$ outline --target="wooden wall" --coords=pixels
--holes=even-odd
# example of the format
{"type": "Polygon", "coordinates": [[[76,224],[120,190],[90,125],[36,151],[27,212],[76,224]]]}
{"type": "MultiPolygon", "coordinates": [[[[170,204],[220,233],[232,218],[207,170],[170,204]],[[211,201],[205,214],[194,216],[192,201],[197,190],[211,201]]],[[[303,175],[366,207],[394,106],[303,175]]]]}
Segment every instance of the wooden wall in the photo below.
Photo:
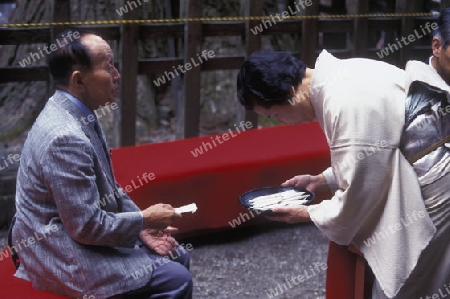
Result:
{"type": "MultiPolygon", "coordinates": [[[[245,43],[247,56],[256,50],[261,49],[261,35],[282,34],[297,35],[302,44],[295,54],[311,67],[321,49],[318,36],[325,34],[339,33],[346,38],[347,47],[339,49],[326,48],[332,53],[341,58],[360,57],[380,59],[376,54],[377,50],[369,38],[373,32],[386,32],[398,37],[407,36],[427,22],[433,22],[437,17],[410,17],[404,16],[388,17],[357,17],[351,15],[341,18],[315,18],[286,20],[266,29],[261,34],[255,35],[249,29],[260,24],[262,20],[209,21],[139,24],[84,25],[78,26],[96,32],[105,39],[118,41],[122,54],[116,59],[122,75],[120,142],[121,146],[135,145],[136,125],[137,74],[162,74],[166,71],[172,71],[172,66],[187,63],[201,51],[203,37],[240,36],[245,43]],[[178,57],[147,59],[138,59],[138,45],[142,39],[159,39],[182,38],[184,41],[184,56],[178,57]]],[[[239,69],[245,58],[244,56],[222,56],[213,58],[185,73],[183,80],[182,100],[178,104],[177,111],[181,112],[179,124],[179,138],[198,136],[200,112],[200,79],[203,72],[216,70],[239,69]]],[[[45,43],[50,44],[53,37],[64,29],[64,25],[56,26],[22,27],[13,28],[0,27],[0,45],[18,45],[32,43],[45,43]]],[[[23,68],[17,67],[0,68],[0,83],[19,81],[46,81],[51,84],[48,66],[31,66],[23,68]]],[[[402,67],[410,59],[424,59],[430,55],[429,44],[421,42],[396,50],[384,60],[402,67]]],[[[54,0],[54,22],[70,21],[70,0],[54,0]]],[[[196,18],[202,16],[202,0],[186,0],[183,14],[184,18],[196,18]]],[[[242,2],[245,6],[244,12],[248,16],[261,16],[264,0],[248,0],[242,2]]],[[[396,13],[410,13],[419,12],[417,5],[420,1],[396,0],[396,13]]],[[[353,3],[349,12],[360,14],[369,14],[368,0],[347,0],[353,3]]],[[[318,15],[320,8],[319,1],[312,0],[312,5],[307,7],[304,15],[311,16],[318,15]]],[[[139,12],[138,8],[122,16],[124,20],[135,20],[139,12]]],[[[245,118],[253,122],[256,128],[256,115],[252,112],[245,112],[245,118]]],[[[450,0],[442,0],[441,7],[450,6],[450,0]]]]}

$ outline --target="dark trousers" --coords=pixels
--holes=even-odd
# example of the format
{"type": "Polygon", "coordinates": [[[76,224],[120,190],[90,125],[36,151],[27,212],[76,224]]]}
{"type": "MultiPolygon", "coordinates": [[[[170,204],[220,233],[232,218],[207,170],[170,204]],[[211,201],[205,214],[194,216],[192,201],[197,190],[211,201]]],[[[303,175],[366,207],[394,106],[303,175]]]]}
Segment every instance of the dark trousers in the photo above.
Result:
{"type": "Polygon", "coordinates": [[[162,261],[162,256],[152,253],[147,253],[153,260],[158,261],[155,267],[152,271],[151,280],[143,287],[124,294],[125,299],[192,299],[193,286],[192,279],[189,269],[189,257],[187,251],[180,246],[174,259],[162,261]]]}

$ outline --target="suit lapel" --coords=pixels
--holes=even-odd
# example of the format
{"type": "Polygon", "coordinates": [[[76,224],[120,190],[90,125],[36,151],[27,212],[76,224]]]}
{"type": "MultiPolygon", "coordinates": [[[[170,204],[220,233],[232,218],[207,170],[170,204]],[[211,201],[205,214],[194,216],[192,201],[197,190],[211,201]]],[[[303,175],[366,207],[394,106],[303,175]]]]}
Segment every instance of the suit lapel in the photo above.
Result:
{"type": "Polygon", "coordinates": [[[57,90],[54,95],[51,99],[58,105],[67,111],[76,119],[84,133],[90,140],[96,154],[100,161],[101,165],[101,169],[104,174],[114,190],[116,186],[109,158],[109,153],[105,151],[101,141],[93,126],[93,123],[87,122],[86,117],[75,104],[62,93],[57,90]],[[82,120],[84,117],[84,123],[82,120]]]}

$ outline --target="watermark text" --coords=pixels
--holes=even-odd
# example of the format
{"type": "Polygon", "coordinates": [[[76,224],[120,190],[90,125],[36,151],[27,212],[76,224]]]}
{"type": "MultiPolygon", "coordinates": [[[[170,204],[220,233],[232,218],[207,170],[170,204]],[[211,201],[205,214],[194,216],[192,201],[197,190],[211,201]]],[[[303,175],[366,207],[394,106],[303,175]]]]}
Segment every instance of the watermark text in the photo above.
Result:
{"type": "Polygon", "coordinates": [[[315,263],[314,266],[309,266],[309,269],[304,269],[304,274],[302,274],[285,279],[285,283],[280,283],[274,288],[269,289],[266,293],[269,298],[273,298],[277,296],[281,295],[285,292],[287,292],[295,286],[317,275],[321,272],[326,270],[328,266],[326,263],[315,263]]]}
{"type": "Polygon", "coordinates": [[[415,28],[414,32],[406,37],[404,35],[400,40],[397,37],[395,42],[393,44],[389,43],[384,49],[382,49],[376,53],[379,57],[381,59],[402,48],[416,41],[429,34],[434,30],[438,29],[438,24],[435,22],[431,23],[427,22],[424,27],[420,24],[421,33],[415,28]]]}
{"type": "Polygon", "coordinates": [[[5,169],[11,166],[15,163],[19,161],[20,161],[20,155],[18,154],[7,154],[9,155],[5,158],[6,157],[2,157],[2,162],[0,159],[0,171],[5,169]]]}
{"type": "Polygon", "coordinates": [[[180,76],[180,72],[183,74],[195,67],[199,66],[210,58],[213,58],[215,55],[214,51],[211,50],[209,51],[204,50],[201,55],[197,53],[197,58],[191,57],[191,62],[187,62],[183,65],[179,64],[178,67],[173,66],[173,71],[174,72],[170,71],[169,72],[165,71],[163,76],[160,77],[155,80],[153,80],[154,84],[158,87],[161,85],[166,83],[178,76],[180,76]],[[167,77],[167,82],[166,80],[167,77]]]}
{"type": "Polygon", "coordinates": [[[19,62],[20,66],[24,68],[25,67],[32,64],[32,61],[35,62],[45,57],[44,51],[47,55],[58,50],[58,48],[61,48],[65,46],[74,40],[79,39],[81,36],[79,32],[77,31],[74,32],[70,31],[66,34],[68,35],[63,34],[62,38],[56,39],[56,43],[50,44],[50,46],[44,46],[42,50],[39,46],[38,48],[38,52],[30,52],[28,57],[19,62]]]}
{"type": "Polygon", "coordinates": [[[288,6],[288,11],[284,11],[280,14],[281,13],[278,13],[274,16],[270,15],[270,17],[266,20],[262,20],[261,24],[258,25],[253,28],[250,28],[250,31],[255,35],[262,33],[264,29],[267,29],[277,24],[277,23],[289,18],[289,17],[297,14],[302,10],[312,5],[312,0],[301,0],[294,2],[294,9],[290,6],[288,6]]]}
{"type": "Polygon", "coordinates": [[[234,126],[237,132],[233,132],[231,128],[229,129],[229,133],[225,133],[211,137],[210,136],[211,141],[209,142],[202,142],[202,145],[191,151],[191,153],[195,158],[209,151],[228,140],[237,136],[247,129],[251,129],[253,125],[250,121],[245,122],[241,121],[239,125],[239,127],[235,124],[234,126]],[[217,140],[217,145],[216,143],[217,140]]]}

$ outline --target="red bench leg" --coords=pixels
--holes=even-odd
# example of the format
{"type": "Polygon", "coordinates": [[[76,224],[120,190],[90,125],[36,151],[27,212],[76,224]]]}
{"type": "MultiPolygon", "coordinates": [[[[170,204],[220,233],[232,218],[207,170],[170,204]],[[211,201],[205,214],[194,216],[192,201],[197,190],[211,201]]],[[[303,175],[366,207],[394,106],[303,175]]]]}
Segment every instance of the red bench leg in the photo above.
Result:
{"type": "Polygon", "coordinates": [[[356,255],[349,251],[347,246],[342,246],[330,241],[328,255],[328,263],[326,283],[326,299],[354,299],[355,293],[356,255]]]}

